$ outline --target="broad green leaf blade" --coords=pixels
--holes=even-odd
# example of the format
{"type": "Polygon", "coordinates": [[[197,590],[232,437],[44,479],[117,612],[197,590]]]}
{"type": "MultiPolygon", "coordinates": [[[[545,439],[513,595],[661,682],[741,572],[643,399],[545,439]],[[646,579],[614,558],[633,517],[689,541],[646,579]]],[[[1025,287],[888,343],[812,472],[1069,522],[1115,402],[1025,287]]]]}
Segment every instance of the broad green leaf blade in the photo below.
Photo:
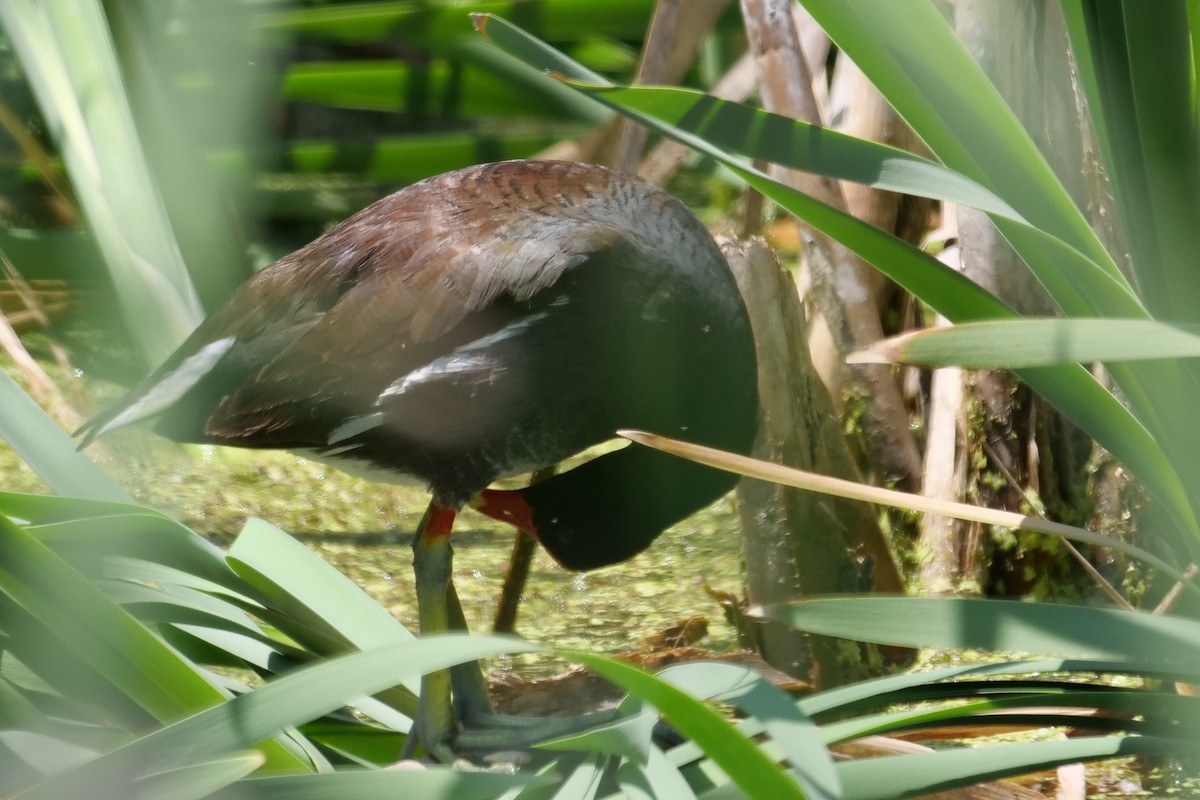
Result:
{"type": "Polygon", "coordinates": [[[634,667],[587,653],[563,652],[564,657],[581,663],[611,681],[656,707],[668,721],[698,745],[749,797],[802,798],[807,796],[796,781],[713,709],[679,689],[634,667]]]}
{"type": "MultiPolygon", "coordinates": [[[[336,655],[353,649],[365,650],[412,641],[412,634],[356,585],[293,538],[262,520],[250,519],[230,549],[228,560],[234,571],[252,587],[263,607],[256,615],[314,653],[320,655],[336,655]]],[[[419,686],[418,675],[413,675],[385,694],[374,717],[402,731],[409,725],[396,717],[398,713],[415,715],[419,686]]]]}
{"type": "Polygon", "coordinates": [[[244,588],[225,562],[224,554],[215,546],[176,521],[160,513],[138,506],[33,495],[0,494],[0,512],[17,519],[30,521],[24,528],[74,567],[90,577],[100,578],[105,559],[125,556],[173,570],[177,579],[197,588],[236,594],[244,588]]]}
{"type": "MultiPolygon", "coordinates": [[[[931,2],[884,4],[863,0],[804,0],[803,4],[821,26],[854,61],[944,164],[991,189],[1036,227],[1073,246],[1121,282],[1120,271],[1015,116],[931,2]]],[[[1063,277],[1025,258],[1061,305],[1068,306],[1072,290],[1063,285],[1063,277]]]]}
{"type": "Polygon", "coordinates": [[[518,0],[417,5],[407,0],[386,1],[267,12],[258,19],[260,26],[282,31],[295,31],[355,42],[409,40],[437,52],[469,32],[468,15],[475,11],[489,11],[505,17],[521,20],[538,36],[554,41],[573,40],[601,35],[617,39],[640,39],[645,33],[654,5],[652,0],[610,0],[602,4],[564,0],[541,0],[535,9],[518,0]]]}
{"type": "Polygon", "coordinates": [[[1025,248],[1061,265],[1065,281],[1075,286],[1080,297],[1092,298],[1088,304],[1072,302],[1069,296],[1060,299],[1066,309],[1083,315],[1107,308],[1107,315],[1141,317],[1145,313],[1134,291],[1121,274],[1114,273],[1066,241],[1033,226],[1003,200],[964,175],[902,151],[762,111],[752,107],[685,90],[638,87],[593,86],[576,83],[577,88],[635,119],[662,128],[672,136],[682,131],[724,151],[840,179],[857,181],[883,189],[969,205],[989,212],[1010,236],[1025,244],[1025,248]]]}
{"type": "Polygon", "coordinates": [[[967,748],[919,754],[855,760],[837,765],[848,796],[861,800],[893,800],[927,794],[1013,775],[1047,769],[1063,764],[1142,754],[1177,754],[1185,749],[1183,741],[1148,737],[1089,737],[1076,739],[995,745],[981,748],[967,748]]]}
{"type": "Polygon", "coordinates": [[[655,800],[655,798],[671,798],[671,800],[695,800],[695,794],[679,770],[666,756],[656,747],[650,749],[645,765],[627,761],[618,766],[616,777],[628,800],[655,800]]]}
{"type": "Polygon", "coordinates": [[[877,343],[854,354],[848,360],[854,363],[898,363],[931,367],[957,366],[975,369],[1015,369],[1063,364],[1200,357],[1200,326],[1167,324],[1150,320],[1072,319],[1054,318],[972,323],[911,333],[877,343]]]}
{"type": "Polygon", "coordinates": [[[0,435],[42,479],[60,494],[123,503],[133,503],[132,498],[87,457],[76,450],[75,443],[6,373],[0,370],[0,435]]]}
{"type": "Polygon", "coordinates": [[[553,795],[554,800],[594,800],[597,796],[604,772],[605,763],[609,759],[598,753],[583,755],[576,764],[571,768],[562,785],[553,795]]]}
{"type": "Polygon", "coordinates": [[[363,766],[395,763],[402,758],[407,731],[399,731],[364,723],[359,719],[344,717],[339,719],[327,718],[297,727],[306,739],[363,766]]]}
{"type": "Polygon", "coordinates": [[[821,175],[856,182],[883,190],[952,202],[980,209],[1022,224],[1028,224],[1015,209],[980,184],[939,164],[903,150],[761,110],[747,104],[720,99],[695,90],[669,87],[590,85],[578,81],[568,84],[621,110],[644,115],[694,135],[723,150],[821,175]]]}
{"type": "Polygon", "coordinates": [[[262,687],[156,731],[80,767],[53,776],[19,796],[24,800],[49,800],[78,796],[121,796],[106,790],[119,791],[127,782],[145,774],[149,768],[164,770],[212,760],[259,745],[280,731],[331,712],[362,696],[370,695],[424,673],[474,659],[490,657],[503,653],[536,651],[538,647],[509,637],[445,635],[333,658],[292,672],[262,687]]]}
{"type": "Polygon", "coordinates": [[[1193,682],[1200,678],[1196,665],[1183,665],[1117,660],[1039,659],[1035,660],[951,666],[878,678],[822,692],[800,699],[797,704],[810,715],[835,713],[842,716],[864,709],[886,707],[898,704],[915,704],[946,698],[946,687],[963,683],[1003,687],[1022,675],[1074,674],[1093,675],[1132,675],[1167,682],[1193,682]]]}
{"type": "Polygon", "coordinates": [[[422,93],[438,99],[439,112],[465,116],[490,116],[508,119],[518,116],[598,124],[611,117],[613,113],[601,104],[574,91],[511,55],[471,37],[456,41],[446,52],[452,59],[415,67],[399,61],[312,62],[295,65],[288,70],[282,90],[284,96],[293,101],[312,102],[355,108],[402,111],[413,102],[409,86],[420,84],[422,93]],[[453,102],[453,108],[443,108],[441,104],[453,102]]]}
{"type": "Polygon", "coordinates": [[[810,600],[766,610],[768,616],[804,630],[845,638],[912,647],[928,647],[1053,654],[1079,658],[1109,658],[1153,661],[1186,667],[1200,662],[1200,623],[1182,618],[1103,608],[996,600],[861,597],[810,600]]]}
{"type": "Polygon", "coordinates": [[[211,796],[219,790],[245,777],[263,764],[264,758],[259,753],[247,753],[215,761],[185,766],[179,769],[150,774],[136,782],[134,789],[139,800],[200,800],[211,796]]]}
{"type": "Polygon", "coordinates": [[[828,743],[929,726],[965,726],[971,728],[1025,724],[1033,728],[1078,726],[1080,715],[1065,710],[1082,709],[1090,712],[1089,730],[1195,738],[1200,731],[1195,721],[1200,707],[1200,699],[1168,692],[1114,691],[1108,686],[1100,686],[1090,690],[1074,691],[1080,685],[1063,681],[1037,692],[1022,694],[1023,682],[1014,683],[1010,692],[1002,681],[992,684],[969,683],[941,685],[948,692],[940,698],[930,694],[927,702],[958,701],[953,705],[934,708],[922,707],[853,718],[824,725],[821,731],[828,743]]]}
{"type": "MultiPolygon", "coordinates": [[[[921,161],[897,161],[888,148],[743,106],[696,93],[674,94],[665,103],[658,93],[676,91],[633,87],[599,87],[576,82],[571,84],[633,119],[660,129],[700,150],[694,140],[703,141],[707,146],[837,178],[856,180],[866,177],[871,185],[949,201],[957,199],[989,211],[1008,237],[1029,252],[1060,265],[1064,282],[1075,287],[1078,297],[1061,292],[1056,297],[1066,310],[1081,315],[1090,315],[1104,309],[1107,316],[1141,317],[1146,314],[1137,296],[1122,275],[1113,273],[1066,241],[1033,226],[999,198],[958,173],[921,161]],[[749,130],[731,129],[734,119],[749,126],[749,130]],[[850,164],[861,159],[863,163],[858,169],[850,164]],[[888,180],[870,177],[884,173],[888,180]]],[[[713,155],[723,161],[730,157],[713,155]]]]}
{"type": "MultiPolygon", "coordinates": [[[[12,772],[31,770],[37,777],[83,764],[97,757],[100,753],[96,748],[82,745],[69,736],[53,736],[5,726],[0,732],[0,754],[15,756],[20,766],[8,765],[12,772]]],[[[19,783],[6,786],[6,780],[11,776],[6,772],[0,772],[0,787],[7,797],[17,790],[34,782],[32,777],[19,783]]],[[[0,764],[9,759],[0,757],[0,764]]]]}
{"type": "Polygon", "coordinates": [[[73,186],[116,288],[131,336],[150,364],[163,361],[201,320],[202,313],[134,125],[114,46],[101,3],[96,0],[67,0],[50,4],[13,0],[0,5],[0,17],[20,58],[47,125],[70,172],[73,186]]]}
{"type": "Polygon", "coordinates": [[[730,702],[759,721],[789,761],[812,797],[841,797],[841,791],[834,765],[818,728],[795,704],[791,697],[765,680],[761,675],[747,668],[731,664],[701,662],[668,667],[657,676],[701,699],[712,699],[730,702]]]}
{"type": "Polygon", "coordinates": [[[505,52],[538,69],[554,74],[560,73],[576,80],[602,85],[609,84],[604,78],[502,18],[490,13],[476,13],[471,18],[476,31],[498,46],[505,52]]]}
{"type": "MultiPolygon", "coordinates": [[[[65,701],[84,709],[105,709],[112,715],[109,724],[122,719],[129,730],[143,730],[157,722],[168,722],[223,701],[226,695],[206,679],[204,671],[190,663],[104,596],[100,590],[23,530],[0,517],[0,604],[5,631],[10,636],[9,651],[59,690],[65,701]]],[[[267,742],[260,745],[269,762],[279,769],[296,768],[305,763],[277,742],[267,742]]]]}
{"type": "MultiPolygon", "coordinates": [[[[89,683],[102,693],[106,684],[111,695],[107,701],[125,707],[132,702],[150,718],[166,723],[223,701],[225,697],[168,647],[107,598],[87,580],[17,526],[0,517],[0,591],[27,616],[30,624],[42,627],[42,636],[29,639],[13,635],[11,645],[35,646],[42,655],[60,661],[60,678],[66,679],[72,669],[79,672],[79,683],[58,686],[66,697],[89,683]]],[[[97,694],[88,699],[102,706],[107,698],[97,694]]],[[[24,662],[32,664],[29,657],[18,655],[24,662]]]]}
{"type": "Polygon", "coordinates": [[[1132,263],[1149,306],[1159,318],[1181,321],[1198,319],[1197,309],[1189,298],[1200,292],[1200,273],[1190,267],[1195,251],[1195,221],[1200,215],[1200,137],[1196,116],[1196,65],[1193,59],[1197,22],[1185,0],[1167,0],[1154,4],[1065,0],[1061,4],[1076,63],[1078,80],[1087,100],[1105,168],[1131,249],[1132,263]]]}
{"type": "MultiPolygon", "coordinates": [[[[1012,676],[1031,673],[1064,672],[1080,672],[1092,674],[1106,671],[1112,667],[1111,662],[1075,661],[1043,659],[1035,661],[960,665],[894,675],[858,682],[807,696],[796,701],[796,706],[808,716],[820,714],[846,716],[867,709],[886,707],[899,703],[921,703],[945,698],[945,692],[939,688],[942,681],[962,681],[974,676],[985,682],[996,676],[1012,676]]],[[[694,742],[686,742],[668,751],[667,755],[673,764],[682,765],[697,761],[704,754],[694,742]]],[[[739,722],[738,727],[746,736],[760,736],[766,728],[758,719],[750,718],[739,722]]],[[[840,740],[840,729],[835,727],[830,734],[826,732],[829,726],[823,726],[822,737],[827,744],[840,740]]],[[[1141,674],[1141,664],[1130,668],[1132,673],[1141,674]]],[[[1162,675],[1151,670],[1147,674],[1162,675]]]]}
{"type": "Polygon", "coordinates": [[[229,550],[228,560],[235,572],[261,592],[275,611],[284,611],[301,623],[323,626],[357,649],[368,650],[413,640],[412,634],[359,587],[295,539],[263,520],[251,518],[229,550]]]}
{"type": "Polygon", "coordinates": [[[533,786],[553,786],[555,779],[525,773],[509,774],[481,771],[474,772],[439,766],[430,766],[417,770],[374,770],[344,771],[320,774],[273,776],[247,779],[213,796],[214,800],[355,800],[396,800],[407,797],[434,800],[491,800],[514,788],[533,786]]]}

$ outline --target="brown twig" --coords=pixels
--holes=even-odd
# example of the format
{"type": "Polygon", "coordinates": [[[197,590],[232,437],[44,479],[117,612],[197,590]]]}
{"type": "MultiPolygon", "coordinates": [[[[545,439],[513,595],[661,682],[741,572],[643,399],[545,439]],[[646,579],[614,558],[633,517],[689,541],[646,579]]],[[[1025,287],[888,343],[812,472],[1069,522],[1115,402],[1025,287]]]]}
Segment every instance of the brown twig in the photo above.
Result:
{"type": "MultiPolygon", "coordinates": [[[[4,252],[0,249],[0,264],[15,293],[25,307],[23,315],[45,328],[50,324],[49,317],[38,300],[37,295],[4,252]]],[[[76,408],[87,409],[88,403],[80,382],[75,377],[73,367],[64,349],[58,342],[50,337],[49,344],[51,352],[62,374],[76,408]]],[[[13,330],[13,321],[9,319],[5,323],[13,330]]],[[[56,385],[54,393],[58,393],[56,385]]]]}
{"type": "MultiPolygon", "coordinates": [[[[1060,542],[1074,559],[1080,564],[1101,590],[1117,606],[1126,610],[1133,610],[1133,606],[1119,593],[1072,543],[1063,537],[1060,542]]],[[[987,441],[983,441],[982,446],[988,458],[994,466],[998,468],[1008,484],[1025,498],[1032,512],[1042,519],[1046,519],[1038,504],[1018,482],[987,441]]]]}
{"type": "MultiPolygon", "coordinates": [[[[658,84],[664,80],[669,57],[674,44],[680,9],[680,0],[658,0],[645,41],[635,83],[639,85],[658,84]]],[[[621,128],[617,152],[613,165],[618,172],[631,174],[635,172],[647,139],[647,132],[644,127],[625,118],[620,124],[621,128]]]]}
{"type": "Polygon", "coordinates": [[[74,219],[79,219],[79,215],[70,186],[62,179],[49,153],[28,132],[26,128],[7,105],[0,99],[0,125],[9,135],[23,153],[37,169],[46,185],[59,197],[74,219]]]}
{"type": "MultiPolygon", "coordinates": [[[[1152,612],[1156,615],[1161,615],[1167,613],[1174,606],[1184,589],[1184,582],[1178,581],[1173,586],[1156,606],[1152,612]]],[[[1194,579],[1200,570],[1197,564],[1192,563],[1184,572],[1184,576],[1189,582],[1194,579]]]]}
{"type": "MultiPolygon", "coordinates": [[[[513,633],[519,605],[527,582],[537,545],[536,539],[522,531],[518,531],[515,536],[507,569],[498,601],[493,623],[493,633],[513,633]]],[[[552,477],[557,469],[557,464],[533,472],[530,483],[535,484],[552,477]]]]}

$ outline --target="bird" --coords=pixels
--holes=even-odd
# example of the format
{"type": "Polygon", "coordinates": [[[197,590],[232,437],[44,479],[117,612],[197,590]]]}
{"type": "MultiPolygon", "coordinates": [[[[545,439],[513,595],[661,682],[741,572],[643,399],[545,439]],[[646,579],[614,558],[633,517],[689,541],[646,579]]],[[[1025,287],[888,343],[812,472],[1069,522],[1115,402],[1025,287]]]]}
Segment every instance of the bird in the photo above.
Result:
{"type": "MultiPolygon", "coordinates": [[[[155,432],[180,442],[294,451],[377,482],[422,481],[432,497],[413,540],[418,616],[422,634],[465,626],[450,577],[450,535],[457,513],[468,506],[530,534],[567,570],[592,570],[627,560],[649,546],[662,531],[731,490],[734,476],[634,444],[606,453],[522,489],[497,489],[494,481],[561,462],[631,427],[741,453],[749,452],[759,424],[756,357],[749,316],[729,266],[706,227],[683,203],[659,187],[593,164],[521,159],[474,166],[421,180],[377,201],[248,279],[159,366],[124,397],[79,428],[80,448],[113,429],[152,417],[155,432]]],[[[415,729],[427,752],[442,759],[469,747],[464,716],[486,717],[486,692],[477,669],[425,676],[415,729]]]]}

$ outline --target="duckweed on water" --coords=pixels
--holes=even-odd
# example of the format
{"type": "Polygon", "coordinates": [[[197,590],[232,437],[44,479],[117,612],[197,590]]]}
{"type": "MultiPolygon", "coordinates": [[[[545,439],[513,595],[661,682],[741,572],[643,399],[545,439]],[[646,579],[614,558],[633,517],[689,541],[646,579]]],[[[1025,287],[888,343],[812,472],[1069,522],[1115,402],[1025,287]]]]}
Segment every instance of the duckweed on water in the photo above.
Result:
{"type": "MultiPolygon", "coordinates": [[[[318,463],[283,453],[174,445],[138,428],[116,432],[103,439],[104,465],[140,502],[173,515],[194,530],[226,546],[250,516],[260,517],[295,535],[412,629],[417,628],[409,543],[429,497],[421,487],[371,484],[318,463]]],[[[735,645],[735,633],[703,586],[738,592],[740,585],[740,550],[735,513],[724,499],[665,533],[648,551],[622,565],[586,574],[565,571],[543,552],[538,553],[519,611],[517,633],[527,638],[564,647],[610,652],[636,649],[644,636],[696,614],[710,618],[709,635],[701,644],[717,650],[735,645]]],[[[473,631],[489,630],[512,545],[513,529],[470,511],[463,512],[455,534],[455,582],[473,631]]],[[[6,491],[45,492],[49,490],[10,449],[0,447],[0,471],[6,491]]]]}

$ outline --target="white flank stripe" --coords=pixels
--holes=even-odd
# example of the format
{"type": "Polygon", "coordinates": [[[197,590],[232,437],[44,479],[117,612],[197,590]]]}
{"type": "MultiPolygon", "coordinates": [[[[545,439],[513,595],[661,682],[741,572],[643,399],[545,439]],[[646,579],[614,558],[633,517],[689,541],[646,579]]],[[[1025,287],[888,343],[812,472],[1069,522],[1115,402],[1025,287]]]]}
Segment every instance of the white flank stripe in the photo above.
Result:
{"type": "Polygon", "coordinates": [[[153,386],[138,400],[120,413],[95,433],[96,437],[106,432],[160,413],[176,402],[214,367],[236,342],[236,337],[228,337],[206,345],[184,361],[173,371],[153,386]]]}
{"type": "MultiPolygon", "coordinates": [[[[330,446],[382,425],[384,414],[380,412],[376,412],[371,414],[351,417],[330,432],[327,442],[330,446]]],[[[352,445],[347,448],[339,448],[338,452],[360,446],[361,445],[352,445]]],[[[333,451],[326,451],[326,455],[333,454],[333,451]]]]}
{"type": "MultiPolygon", "coordinates": [[[[492,359],[477,353],[517,335],[549,315],[545,310],[514,321],[494,332],[460,346],[446,356],[441,357],[409,373],[392,383],[380,394],[374,404],[378,405],[386,398],[403,394],[416,385],[450,375],[474,372],[494,372],[498,368],[492,359]]],[[[556,299],[552,304],[565,305],[567,300],[563,297],[561,303],[556,299]]]]}
{"type": "Polygon", "coordinates": [[[548,316],[546,310],[521,318],[504,326],[499,330],[456,348],[454,354],[484,349],[519,334],[526,329],[548,316]]]}
{"type": "MultiPolygon", "coordinates": [[[[490,358],[479,355],[453,355],[440,358],[406,375],[386,388],[375,401],[375,405],[379,405],[386,398],[403,394],[414,386],[450,375],[477,372],[494,367],[490,358]]],[[[467,348],[463,347],[454,352],[458,353],[467,348]]]]}
{"type": "Polygon", "coordinates": [[[351,444],[340,447],[332,448],[325,451],[310,451],[315,459],[324,458],[329,459],[335,457],[362,447],[362,444],[351,444]]]}

